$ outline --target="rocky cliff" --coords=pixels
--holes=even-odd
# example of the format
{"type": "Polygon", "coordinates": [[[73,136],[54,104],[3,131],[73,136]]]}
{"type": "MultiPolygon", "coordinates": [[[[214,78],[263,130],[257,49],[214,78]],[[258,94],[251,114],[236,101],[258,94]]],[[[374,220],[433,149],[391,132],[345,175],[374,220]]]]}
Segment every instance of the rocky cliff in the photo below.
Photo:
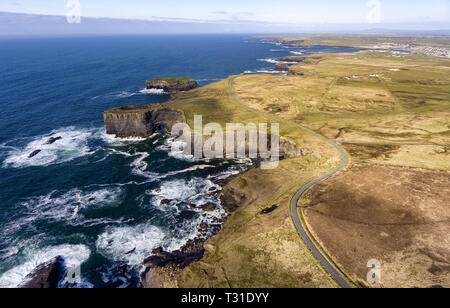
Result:
{"type": "Polygon", "coordinates": [[[107,134],[115,135],[116,137],[123,138],[137,137],[146,138],[159,131],[164,130],[171,131],[173,125],[177,123],[181,123],[185,122],[183,112],[173,109],[163,107],[155,104],[153,105],[129,106],[111,109],[104,112],[104,120],[107,134]]]}
{"type": "MultiPolygon", "coordinates": [[[[170,133],[174,124],[181,123],[185,123],[184,115],[182,111],[165,107],[164,105],[155,104],[149,105],[128,106],[110,109],[104,112],[104,120],[107,134],[114,135],[120,138],[128,138],[137,137],[146,138],[157,132],[166,131],[170,133]]],[[[280,159],[292,158],[305,155],[306,151],[295,144],[295,143],[283,137],[280,137],[279,150],[280,159]]],[[[196,144],[196,141],[202,140],[203,144],[212,136],[205,135],[198,139],[192,133],[192,152],[196,144]]],[[[249,151],[248,138],[246,138],[246,154],[249,151]]],[[[226,145],[226,133],[222,144],[226,145]]],[[[235,141],[234,147],[236,152],[238,147],[235,141]]],[[[270,150],[270,140],[268,140],[268,147],[270,150]]],[[[225,148],[222,156],[226,156],[225,148]]],[[[194,153],[185,153],[189,155],[194,153]]],[[[182,141],[188,141],[183,139],[182,141]]]]}
{"type": "Polygon", "coordinates": [[[293,62],[298,63],[303,62],[306,58],[302,56],[287,56],[282,58],[281,58],[277,61],[284,62],[293,62]]]}
{"type": "Polygon", "coordinates": [[[284,63],[276,63],[274,69],[275,71],[286,72],[289,70],[289,65],[284,63]]]}
{"type": "Polygon", "coordinates": [[[162,90],[169,93],[187,91],[198,87],[198,83],[195,80],[188,77],[176,77],[174,78],[164,78],[149,80],[146,81],[147,89],[155,89],[162,90]]]}
{"type": "Polygon", "coordinates": [[[64,258],[59,256],[47,262],[40,265],[29,274],[25,278],[23,282],[19,286],[19,288],[39,289],[40,288],[57,288],[59,283],[61,280],[65,271],[64,258]]]}

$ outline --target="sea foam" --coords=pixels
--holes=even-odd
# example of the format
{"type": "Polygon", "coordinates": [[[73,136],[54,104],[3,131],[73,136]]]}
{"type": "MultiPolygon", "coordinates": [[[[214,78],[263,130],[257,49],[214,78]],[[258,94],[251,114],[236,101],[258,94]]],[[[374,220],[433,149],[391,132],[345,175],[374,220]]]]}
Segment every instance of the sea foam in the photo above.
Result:
{"type": "Polygon", "coordinates": [[[65,258],[65,264],[68,270],[69,271],[76,268],[89,259],[90,255],[90,251],[89,248],[83,245],[62,245],[58,246],[49,247],[39,250],[31,249],[26,253],[25,262],[7,271],[0,276],[0,288],[16,288],[25,278],[29,274],[37,267],[42,264],[47,262],[60,255],[65,258]]]}
{"type": "MultiPolygon", "coordinates": [[[[96,139],[101,139],[103,134],[103,130],[98,128],[92,129],[83,129],[72,127],[56,129],[49,134],[30,138],[31,140],[23,146],[18,147],[9,145],[13,142],[2,146],[7,149],[7,156],[3,163],[3,168],[22,168],[34,166],[47,166],[53,164],[64,163],[83,156],[92,154],[97,150],[91,148],[88,144],[89,140],[96,139]],[[61,137],[62,139],[58,140],[52,144],[46,144],[51,137],[61,137]],[[41,150],[38,154],[29,159],[30,154],[37,150],[41,150]]],[[[13,143],[20,143],[19,139],[13,143]]]]}

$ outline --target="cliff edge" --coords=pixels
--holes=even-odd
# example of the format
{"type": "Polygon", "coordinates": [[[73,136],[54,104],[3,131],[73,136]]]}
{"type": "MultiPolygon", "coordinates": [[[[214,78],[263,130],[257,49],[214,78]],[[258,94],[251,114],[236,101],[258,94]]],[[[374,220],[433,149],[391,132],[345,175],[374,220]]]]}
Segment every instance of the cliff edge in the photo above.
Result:
{"type": "Polygon", "coordinates": [[[151,105],[144,105],[128,106],[110,109],[104,112],[104,120],[107,134],[114,135],[120,138],[124,138],[137,137],[146,138],[161,130],[166,130],[170,132],[174,124],[185,122],[184,115],[182,111],[165,107],[158,104],[153,104],[151,105]]]}
{"type": "Polygon", "coordinates": [[[194,79],[187,77],[173,77],[171,78],[164,78],[148,80],[146,82],[147,89],[153,89],[162,90],[169,93],[187,91],[198,87],[198,83],[194,79]]]}

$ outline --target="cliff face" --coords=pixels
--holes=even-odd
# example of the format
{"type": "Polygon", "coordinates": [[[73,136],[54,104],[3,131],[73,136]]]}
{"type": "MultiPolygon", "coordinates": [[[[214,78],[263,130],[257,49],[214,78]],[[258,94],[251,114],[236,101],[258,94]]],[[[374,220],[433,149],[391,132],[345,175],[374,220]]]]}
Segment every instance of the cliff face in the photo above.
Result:
{"type": "Polygon", "coordinates": [[[147,89],[159,89],[169,93],[174,92],[178,92],[187,91],[198,87],[198,83],[193,79],[186,77],[179,78],[167,78],[148,80],[146,81],[147,89]]]}
{"type": "Polygon", "coordinates": [[[294,62],[299,63],[304,61],[305,59],[305,57],[299,56],[285,56],[287,57],[280,58],[279,61],[284,62],[294,62]]]}
{"type": "MultiPolygon", "coordinates": [[[[159,105],[144,105],[140,106],[129,106],[111,109],[104,112],[104,120],[107,134],[115,135],[116,137],[123,138],[137,137],[146,138],[164,129],[170,133],[174,124],[181,123],[185,123],[184,115],[182,111],[163,107],[159,105]]],[[[283,137],[280,137],[279,150],[280,159],[292,158],[305,155],[306,151],[291,141],[283,137]]],[[[197,141],[202,140],[204,144],[211,136],[204,135],[198,139],[194,138],[194,134],[192,134],[192,152],[197,141]]],[[[248,138],[246,138],[246,154],[249,150],[248,138]]],[[[224,137],[223,144],[226,145],[226,134],[224,137]]],[[[236,152],[238,147],[235,142],[234,148],[236,152]]],[[[270,139],[267,145],[270,150],[270,139]]],[[[226,156],[225,148],[222,156],[226,156]]]]}
{"type": "Polygon", "coordinates": [[[22,283],[17,287],[20,288],[30,289],[51,288],[57,288],[65,269],[64,266],[64,257],[59,256],[54,259],[40,265],[29,274],[26,277],[22,283]]]}
{"type": "Polygon", "coordinates": [[[174,124],[184,122],[184,116],[181,111],[172,109],[159,107],[158,105],[145,105],[141,106],[130,106],[111,109],[104,112],[104,120],[107,134],[110,134],[120,138],[139,137],[146,138],[159,131],[165,129],[170,132],[174,124]]]}
{"type": "Polygon", "coordinates": [[[275,71],[286,72],[289,70],[289,66],[287,64],[283,63],[276,63],[274,69],[275,71]]]}

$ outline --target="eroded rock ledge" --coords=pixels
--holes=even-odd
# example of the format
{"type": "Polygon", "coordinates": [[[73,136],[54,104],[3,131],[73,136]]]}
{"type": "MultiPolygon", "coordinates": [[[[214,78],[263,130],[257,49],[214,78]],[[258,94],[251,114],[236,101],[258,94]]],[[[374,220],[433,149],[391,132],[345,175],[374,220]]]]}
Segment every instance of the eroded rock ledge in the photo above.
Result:
{"type": "Polygon", "coordinates": [[[153,105],[146,105],[128,106],[110,109],[104,112],[104,120],[107,134],[114,135],[120,138],[130,138],[135,137],[146,138],[164,129],[168,131],[171,131],[172,126],[177,123],[181,123],[185,122],[183,112],[178,110],[168,108],[155,104],[153,105]]]}
{"type": "Polygon", "coordinates": [[[146,81],[147,89],[153,89],[162,90],[169,93],[187,91],[198,87],[198,83],[194,79],[187,77],[174,77],[172,78],[164,78],[149,80],[146,81]]]}
{"type": "Polygon", "coordinates": [[[61,255],[51,260],[40,265],[29,274],[25,278],[23,282],[17,288],[32,289],[39,289],[58,288],[59,283],[61,280],[65,271],[64,259],[61,255]]]}

